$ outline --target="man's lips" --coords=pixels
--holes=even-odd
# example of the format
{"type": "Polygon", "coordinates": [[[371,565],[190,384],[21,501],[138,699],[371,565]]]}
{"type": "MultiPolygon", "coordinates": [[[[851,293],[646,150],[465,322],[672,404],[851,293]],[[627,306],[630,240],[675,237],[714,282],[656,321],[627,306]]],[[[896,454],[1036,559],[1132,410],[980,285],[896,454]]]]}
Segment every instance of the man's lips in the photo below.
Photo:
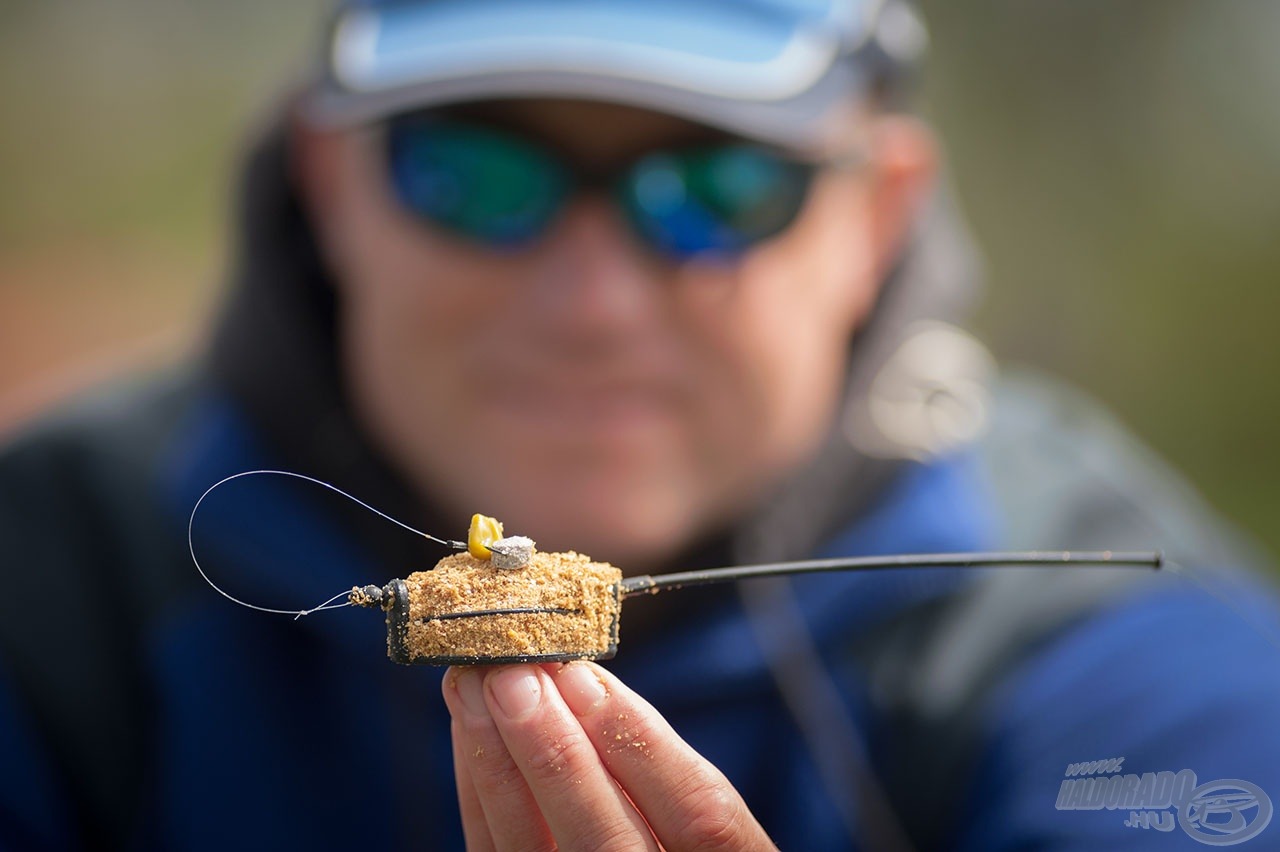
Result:
{"type": "Polygon", "coordinates": [[[578,436],[603,435],[653,427],[676,416],[681,393],[674,383],[650,379],[638,380],[573,382],[550,381],[510,376],[501,381],[486,383],[479,404],[499,414],[518,419],[523,427],[543,427],[570,432],[578,436]]]}

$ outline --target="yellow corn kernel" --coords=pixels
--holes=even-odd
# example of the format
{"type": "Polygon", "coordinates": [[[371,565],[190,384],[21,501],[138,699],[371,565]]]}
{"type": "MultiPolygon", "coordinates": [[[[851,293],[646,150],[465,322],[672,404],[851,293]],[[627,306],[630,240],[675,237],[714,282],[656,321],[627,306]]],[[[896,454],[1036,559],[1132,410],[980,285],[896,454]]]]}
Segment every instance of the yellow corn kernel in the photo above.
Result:
{"type": "Polygon", "coordinates": [[[503,524],[494,518],[477,513],[472,516],[468,536],[468,552],[474,557],[480,559],[489,559],[493,555],[488,546],[503,537],[503,524]]]}

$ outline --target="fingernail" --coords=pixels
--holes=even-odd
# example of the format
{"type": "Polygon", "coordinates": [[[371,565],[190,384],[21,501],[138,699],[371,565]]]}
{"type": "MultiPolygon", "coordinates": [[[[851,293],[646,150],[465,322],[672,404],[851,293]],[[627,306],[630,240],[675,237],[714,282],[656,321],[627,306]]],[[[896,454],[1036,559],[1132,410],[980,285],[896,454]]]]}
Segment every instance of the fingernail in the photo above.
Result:
{"type": "Polygon", "coordinates": [[[464,708],[473,715],[488,718],[489,714],[483,694],[483,673],[478,670],[465,668],[458,671],[455,681],[455,687],[464,708]]]}
{"type": "Polygon", "coordinates": [[[538,705],[541,699],[542,690],[535,671],[532,667],[521,665],[501,669],[489,675],[489,684],[499,709],[509,720],[518,721],[529,715],[538,705]]]}
{"type": "Polygon", "coordinates": [[[556,684],[570,709],[576,716],[583,717],[597,709],[607,696],[607,690],[591,666],[586,663],[578,662],[566,665],[556,674],[556,684]]]}

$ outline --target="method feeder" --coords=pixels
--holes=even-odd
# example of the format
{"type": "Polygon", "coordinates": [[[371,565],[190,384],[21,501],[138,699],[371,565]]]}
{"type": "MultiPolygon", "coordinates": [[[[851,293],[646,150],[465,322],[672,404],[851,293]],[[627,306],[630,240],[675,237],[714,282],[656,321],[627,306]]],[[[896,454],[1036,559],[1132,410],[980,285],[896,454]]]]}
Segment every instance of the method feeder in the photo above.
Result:
{"type": "Polygon", "coordinates": [[[327,482],[292,471],[254,470],[230,475],[208,488],[194,504],[188,524],[188,543],[195,568],[213,589],[236,604],[262,612],[301,616],[347,606],[383,609],[386,614],[388,656],[396,663],[416,665],[468,665],[610,659],[616,654],[623,599],[685,588],[761,578],[841,571],[942,568],[1098,566],[1162,568],[1163,556],[1157,551],[1050,551],[982,552],[846,557],[745,565],[664,574],[624,577],[618,568],[575,553],[536,552],[532,541],[522,536],[504,538],[501,522],[479,514],[473,516],[467,542],[441,539],[403,523],[327,482]],[[442,559],[435,568],[384,584],[352,588],[309,610],[287,610],[265,607],[236,598],[218,586],[201,567],[193,540],[196,513],[210,493],[229,482],[251,476],[290,477],[330,489],[402,528],[451,549],[465,551],[442,559]]]}
{"type": "MultiPolygon", "coordinates": [[[[840,571],[868,571],[927,568],[1106,566],[1161,568],[1163,559],[1159,552],[1121,552],[1029,551],[847,557],[738,566],[656,575],[621,577],[617,569],[579,557],[586,570],[577,576],[567,571],[548,584],[553,601],[524,600],[506,605],[465,608],[477,593],[454,597],[464,608],[441,607],[431,589],[432,572],[411,575],[411,582],[395,578],[382,587],[371,585],[353,589],[347,598],[351,604],[386,611],[388,657],[396,663],[416,665],[477,665],[611,659],[617,651],[622,600],[684,588],[760,578],[840,571]],[[615,576],[601,576],[601,569],[610,569],[615,576]]],[[[508,572],[490,569],[492,578],[537,568],[535,556],[533,567],[508,572]]],[[[461,555],[449,559],[467,560],[461,555]]]]}

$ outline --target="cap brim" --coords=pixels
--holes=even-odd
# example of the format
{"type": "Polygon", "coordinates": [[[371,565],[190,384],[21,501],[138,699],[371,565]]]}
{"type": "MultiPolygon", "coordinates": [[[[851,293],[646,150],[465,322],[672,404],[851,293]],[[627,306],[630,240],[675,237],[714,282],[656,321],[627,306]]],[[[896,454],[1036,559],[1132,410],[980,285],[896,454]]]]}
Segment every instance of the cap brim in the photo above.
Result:
{"type": "Polygon", "coordinates": [[[783,16],[737,0],[702,4],[674,3],[669,0],[601,0],[579,4],[438,0],[428,3],[349,8],[334,23],[324,79],[308,105],[312,118],[327,124],[359,124],[399,112],[466,101],[514,97],[575,97],[621,103],[658,110],[781,144],[809,143],[835,106],[850,103],[858,82],[851,63],[837,61],[849,45],[840,40],[840,30],[821,17],[783,16]]]}

